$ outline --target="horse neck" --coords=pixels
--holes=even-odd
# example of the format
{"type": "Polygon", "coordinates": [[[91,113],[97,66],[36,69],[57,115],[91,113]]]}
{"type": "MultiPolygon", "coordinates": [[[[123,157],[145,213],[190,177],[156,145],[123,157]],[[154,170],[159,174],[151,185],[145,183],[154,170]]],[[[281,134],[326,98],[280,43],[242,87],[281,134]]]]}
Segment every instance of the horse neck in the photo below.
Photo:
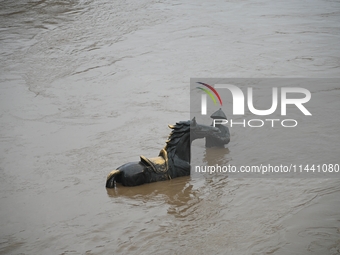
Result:
{"type": "Polygon", "coordinates": [[[190,163],[190,149],[191,143],[190,136],[190,132],[188,132],[184,134],[175,146],[174,154],[178,156],[181,159],[190,163]]]}
{"type": "Polygon", "coordinates": [[[170,149],[168,146],[168,154],[170,151],[170,154],[174,155],[174,154],[178,156],[181,159],[190,163],[191,151],[191,145],[192,141],[197,139],[204,138],[199,136],[198,136],[193,133],[188,132],[184,134],[183,135],[176,145],[170,149]]]}

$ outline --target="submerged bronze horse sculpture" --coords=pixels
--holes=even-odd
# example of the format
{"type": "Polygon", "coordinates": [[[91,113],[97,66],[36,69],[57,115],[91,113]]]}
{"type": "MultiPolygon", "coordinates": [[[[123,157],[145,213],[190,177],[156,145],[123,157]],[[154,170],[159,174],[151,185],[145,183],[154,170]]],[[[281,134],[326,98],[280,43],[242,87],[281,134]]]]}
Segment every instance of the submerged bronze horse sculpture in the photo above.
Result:
{"type": "Polygon", "coordinates": [[[164,148],[160,152],[158,157],[152,158],[147,158],[143,156],[140,156],[140,161],[127,163],[110,172],[107,177],[106,186],[108,188],[115,188],[115,181],[125,186],[135,186],[147,183],[172,179],[177,177],[190,175],[190,147],[193,140],[210,136],[218,137],[220,130],[212,126],[198,125],[194,117],[192,121],[182,121],[173,126],[169,125],[172,130],[164,148]]]}

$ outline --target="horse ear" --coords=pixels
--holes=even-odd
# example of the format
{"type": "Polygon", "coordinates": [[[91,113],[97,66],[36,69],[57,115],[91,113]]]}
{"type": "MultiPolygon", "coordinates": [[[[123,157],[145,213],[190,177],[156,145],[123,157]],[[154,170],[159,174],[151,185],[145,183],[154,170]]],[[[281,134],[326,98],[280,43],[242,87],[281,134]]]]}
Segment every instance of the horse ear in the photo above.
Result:
{"type": "Polygon", "coordinates": [[[194,126],[198,125],[197,124],[195,117],[192,119],[192,125],[194,126]]]}

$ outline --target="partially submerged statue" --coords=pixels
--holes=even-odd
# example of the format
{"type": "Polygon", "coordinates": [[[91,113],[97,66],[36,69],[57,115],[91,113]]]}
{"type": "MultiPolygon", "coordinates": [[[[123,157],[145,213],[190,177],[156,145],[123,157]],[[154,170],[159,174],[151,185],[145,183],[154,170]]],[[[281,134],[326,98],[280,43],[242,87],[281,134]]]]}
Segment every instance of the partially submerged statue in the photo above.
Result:
{"type": "MultiPolygon", "coordinates": [[[[229,143],[230,141],[230,135],[229,130],[227,126],[223,125],[219,121],[215,121],[215,127],[219,129],[222,132],[217,136],[219,137],[212,135],[207,135],[206,139],[206,143],[205,146],[209,148],[212,147],[217,147],[224,148],[224,145],[229,143]]],[[[210,116],[213,120],[213,124],[215,120],[227,120],[227,118],[225,114],[222,110],[221,108],[215,112],[210,116]]]]}
{"type": "Polygon", "coordinates": [[[158,157],[152,158],[147,158],[143,156],[140,156],[140,161],[127,163],[110,172],[107,177],[106,186],[108,188],[115,188],[115,181],[125,186],[135,186],[147,183],[172,179],[177,177],[190,175],[190,145],[193,140],[209,136],[218,139],[220,136],[221,131],[217,128],[211,126],[201,125],[197,124],[195,118],[190,121],[182,121],[173,126],[169,126],[172,130],[164,148],[160,152],[158,157]]]}

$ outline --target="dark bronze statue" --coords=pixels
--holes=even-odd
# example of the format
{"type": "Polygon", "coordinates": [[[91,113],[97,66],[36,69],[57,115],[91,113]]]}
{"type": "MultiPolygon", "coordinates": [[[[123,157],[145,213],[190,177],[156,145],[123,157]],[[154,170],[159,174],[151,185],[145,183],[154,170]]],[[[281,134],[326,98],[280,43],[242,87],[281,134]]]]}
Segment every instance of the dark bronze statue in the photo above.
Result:
{"type": "Polygon", "coordinates": [[[147,158],[143,156],[140,156],[140,161],[127,163],[110,172],[107,177],[106,186],[108,188],[115,188],[115,181],[125,186],[136,186],[141,184],[167,180],[182,176],[190,175],[190,147],[193,140],[209,136],[218,138],[221,131],[217,128],[210,126],[197,124],[195,118],[190,121],[182,121],[173,126],[168,125],[172,130],[164,148],[160,152],[158,157],[152,158],[147,158]]]}
{"type": "MultiPolygon", "coordinates": [[[[224,145],[229,143],[230,141],[230,133],[228,127],[224,125],[220,124],[220,122],[216,121],[215,122],[215,127],[219,129],[222,132],[218,135],[220,136],[208,135],[206,137],[206,142],[205,146],[208,148],[215,147],[224,148],[224,145]]],[[[214,120],[223,120],[221,119],[227,120],[226,114],[222,111],[221,107],[220,109],[213,113],[210,117],[214,120]]]]}

